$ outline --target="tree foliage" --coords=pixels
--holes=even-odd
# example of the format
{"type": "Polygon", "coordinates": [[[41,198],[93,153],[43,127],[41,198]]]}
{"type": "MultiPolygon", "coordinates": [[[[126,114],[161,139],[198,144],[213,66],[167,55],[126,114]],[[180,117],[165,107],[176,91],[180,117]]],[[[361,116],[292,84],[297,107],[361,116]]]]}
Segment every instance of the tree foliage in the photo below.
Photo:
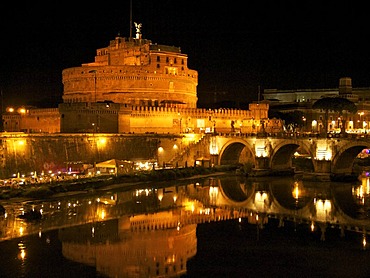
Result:
{"type": "Polygon", "coordinates": [[[303,111],[295,110],[294,111],[286,112],[275,111],[270,113],[270,110],[269,113],[269,118],[277,118],[283,120],[285,128],[294,131],[297,127],[300,128],[304,126],[304,120],[303,122],[304,115],[303,111]]]}

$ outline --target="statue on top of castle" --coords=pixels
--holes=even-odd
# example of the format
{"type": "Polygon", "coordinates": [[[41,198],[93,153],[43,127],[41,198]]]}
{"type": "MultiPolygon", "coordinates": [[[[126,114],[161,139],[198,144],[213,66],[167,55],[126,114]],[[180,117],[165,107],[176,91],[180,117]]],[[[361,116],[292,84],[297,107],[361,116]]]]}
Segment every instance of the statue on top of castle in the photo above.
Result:
{"type": "Polygon", "coordinates": [[[136,31],[136,39],[141,39],[141,31],[142,23],[138,23],[134,22],[136,31]]]}

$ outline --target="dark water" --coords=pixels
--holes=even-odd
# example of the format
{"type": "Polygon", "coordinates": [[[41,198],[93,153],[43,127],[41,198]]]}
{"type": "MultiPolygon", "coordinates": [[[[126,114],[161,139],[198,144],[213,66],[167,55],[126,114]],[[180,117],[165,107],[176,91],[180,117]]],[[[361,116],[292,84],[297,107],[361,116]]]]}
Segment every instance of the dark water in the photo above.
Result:
{"type": "Polygon", "coordinates": [[[12,205],[4,204],[10,214],[0,219],[0,236],[4,239],[0,244],[0,277],[370,277],[370,251],[363,241],[368,235],[367,195],[356,194],[359,184],[336,185],[334,189],[326,184],[301,184],[306,197],[292,198],[294,180],[283,178],[260,181],[246,181],[228,177],[195,181],[187,184],[153,186],[150,190],[112,191],[107,194],[100,193],[99,205],[92,203],[96,196],[71,197],[53,201],[12,205]],[[39,222],[20,223],[12,214],[17,214],[19,207],[27,208],[31,205],[38,208],[43,205],[44,219],[39,222]],[[331,207],[326,209],[325,221],[320,221],[319,206],[312,208],[319,198],[324,196],[324,200],[331,200],[331,207]],[[265,192],[270,199],[264,199],[262,206],[255,196],[265,192]],[[109,196],[115,194],[114,203],[100,204],[109,196]],[[99,218],[91,212],[99,214],[104,210],[105,219],[99,218]],[[24,225],[23,232],[28,235],[19,236],[18,229],[24,225]],[[218,188],[218,196],[212,195],[214,188],[218,188]],[[315,228],[310,228],[314,221],[315,228]]]}

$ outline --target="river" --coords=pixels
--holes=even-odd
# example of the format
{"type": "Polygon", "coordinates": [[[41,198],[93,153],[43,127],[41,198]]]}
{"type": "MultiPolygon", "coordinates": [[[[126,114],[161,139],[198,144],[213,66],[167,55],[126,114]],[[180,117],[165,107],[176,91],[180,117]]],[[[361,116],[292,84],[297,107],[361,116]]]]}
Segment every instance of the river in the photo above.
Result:
{"type": "Polygon", "coordinates": [[[133,189],[118,187],[78,196],[67,196],[43,201],[11,202],[1,201],[7,212],[0,217],[0,277],[6,277],[370,277],[370,248],[367,242],[370,230],[370,194],[369,178],[364,176],[359,182],[344,183],[302,181],[300,177],[244,178],[232,175],[226,175],[188,180],[142,184],[133,189]],[[18,217],[31,210],[42,212],[41,220],[28,220],[18,217]]]}

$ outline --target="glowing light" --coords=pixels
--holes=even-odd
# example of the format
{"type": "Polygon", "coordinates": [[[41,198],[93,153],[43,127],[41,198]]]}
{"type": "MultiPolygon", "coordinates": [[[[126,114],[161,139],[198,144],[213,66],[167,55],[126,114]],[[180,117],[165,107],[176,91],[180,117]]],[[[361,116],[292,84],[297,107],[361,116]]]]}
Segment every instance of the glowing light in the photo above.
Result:
{"type": "Polygon", "coordinates": [[[18,242],[18,247],[19,251],[18,258],[22,260],[24,260],[26,256],[26,248],[24,244],[22,243],[24,242],[20,242],[19,244],[18,242]]]}
{"type": "Polygon", "coordinates": [[[213,155],[217,155],[219,154],[219,150],[217,144],[216,137],[212,137],[211,139],[210,146],[210,154],[213,155]]]}
{"type": "Polygon", "coordinates": [[[299,185],[299,183],[298,182],[294,182],[293,189],[293,190],[292,194],[295,199],[298,199],[300,194],[299,185]]]}
{"type": "Polygon", "coordinates": [[[106,138],[101,137],[101,139],[100,137],[97,141],[97,146],[100,147],[105,147],[106,145],[106,140],[107,142],[106,138]]]}
{"type": "Polygon", "coordinates": [[[26,109],[24,108],[19,108],[18,111],[18,113],[23,114],[27,113],[26,112],[26,109]]]}
{"type": "Polygon", "coordinates": [[[363,234],[363,238],[362,243],[363,249],[366,249],[367,242],[366,237],[366,236],[367,235],[363,234]]]}
{"type": "Polygon", "coordinates": [[[318,142],[317,146],[316,157],[317,160],[323,160],[330,161],[332,158],[332,151],[330,146],[325,143],[327,142],[318,142]]]}
{"type": "Polygon", "coordinates": [[[184,202],[183,206],[184,206],[185,211],[191,211],[193,213],[195,210],[195,205],[193,201],[186,201],[188,202],[184,202]]]}
{"type": "Polygon", "coordinates": [[[267,145],[265,141],[264,140],[262,141],[263,140],[258,140],[257,142],[256,140],[255,147],[255,152],[257,157],[268,157],[269,154],[268,153],[266,147],[267,145]]]}

